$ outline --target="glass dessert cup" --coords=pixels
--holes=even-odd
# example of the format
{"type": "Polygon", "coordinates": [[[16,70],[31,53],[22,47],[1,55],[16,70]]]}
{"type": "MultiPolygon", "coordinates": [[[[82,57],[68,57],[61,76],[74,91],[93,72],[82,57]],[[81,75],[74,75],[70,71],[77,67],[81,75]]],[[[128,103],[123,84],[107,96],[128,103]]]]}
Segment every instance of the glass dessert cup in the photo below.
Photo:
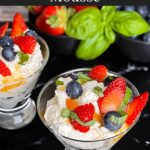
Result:
{"type": "Polygon", "coordinates": [[[8,84],[0,84],[0,127],[4,128],[5,129],[17,129],[25,126],[31,122],[34,119],[36,112],[35,102],[30,98],[31,92],[33,91],[34,87],[37,82],[39,77],[47,62],[49,58],[49,49],[45,41],[40,37],[38,37],[37,41],[38,41],[41,47],[43,58],[44,58],[42,66],[39,70],[32,75],[26,78],[17,80],[16,82],[12,82],[8,84]]]}
{"type": "MultiPolygon", "coordinates": [[[[89,141],[73,139],[70,138],[62,135],[56,130],[49,125],[47,123],[44,118],[44,114],[46,109],[47,101],[48,101],[54,96],[56,87],[55,82],[57,78],[62,77],[66,77],[70,74],[75,73],[75,74],[80,72],[87,73],[89,70],[89,68],[80,68],[82,69],[77,69],[66,72],[59,75],[51,79],[43,88],[40,93],[38,97],[37,106],[38,115],[43,123],[56,137],[64,146],[66,150],[109,150],[125,135],[137,122],[139,118],[139,116],[136,120],[131,126],[115,134],[115,136],[106,138],[104,139],[89,141]]],[[[137,90],[133,84],[128,80],[126,79],[127,84],[129,88],[131,88],[133,92],[133,96],[135,96],[139,95],[138,91],[137,90]]],[[[109,71],[110,74],[116,76],[120,77],[120,75],[111,71],[109,71]]]]}

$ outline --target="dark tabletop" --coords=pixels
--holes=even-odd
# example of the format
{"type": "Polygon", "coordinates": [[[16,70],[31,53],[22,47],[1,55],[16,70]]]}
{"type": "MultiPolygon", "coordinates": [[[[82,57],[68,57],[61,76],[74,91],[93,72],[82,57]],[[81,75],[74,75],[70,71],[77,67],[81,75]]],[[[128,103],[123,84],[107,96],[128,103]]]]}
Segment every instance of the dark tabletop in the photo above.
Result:
{"type": "MultiPolygon", "coordinates": [[[[113,46],[97,59],[93,61],[83,61],[70,57],[68,58],[55,56],[51,56],[51,57],[46,67],[43,72],[39,81],[35,89],[32,94],[32,98],[36,101],[39,92],[45,83],[52,77],[58,74],[71,69],[82,67],[90,67],[97,64],[105,64],[109,69],[120,73],[131,81],[137,88],[141,92],[146,91],[144,90],[150,91],[150,72],[149,67],[150,65],[146,64],[139,63],[133,62],[124,57],[119,51],[116,51],[117,47],[113,46]]],[[[0,150],[51,150],[49,149],[56,150],[63,150],[64,148],[60,142],[56,139],[42,123],[37,114],[32,123],[25,127],[14,131],[5,130],[0,128],[0,150]]],[[[112,148],[112,150],[125,150],[129,149],[144,150],[150,150],[150,101],[142,113],[140,120],[134,128],[130,132],[125,135],[123,139],[112,148]]]]}

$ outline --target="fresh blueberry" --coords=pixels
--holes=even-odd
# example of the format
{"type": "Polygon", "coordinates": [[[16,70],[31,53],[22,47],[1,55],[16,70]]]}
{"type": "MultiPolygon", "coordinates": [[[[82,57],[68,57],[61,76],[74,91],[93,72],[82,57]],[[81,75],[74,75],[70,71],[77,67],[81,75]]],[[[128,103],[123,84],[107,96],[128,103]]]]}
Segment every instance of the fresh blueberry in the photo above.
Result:
{"type": "Polygon", "coordinates": [[[33,36],[36,40],[38,36],[37,34],[34,30],[29,30],[24,34],[26,35],[33,36]]]}
{"type": "Polygon", "coordinates": [[[79,83],[75,81],[72,81],[68,83],[66,88],[66,92],[68,96],[75,99],[76,98],[77,98],[82,95],[83,91],[82,87],[79,83]]]}
{"type": "Polygon", "coordinates": [[[3,48],[7,46],[12,47],[14,46],[14,42],[13,41],[10,37],[6,36],[5,36],[1,38],[0,39],[0,46],[3,47],[3,48]]]}
{"type": "Polygon", "coordinates": [[[116,117],[121,117],[121,116],[118,112],[114,111],[111,111],[107,113],[104,117],[104,125],[107,129],[111,131],[115,131],[121,128],[122,124],[115,124],[117,123],[112,122],[110,118],[113,116],[116,117]]]}
{"type": "Polygon", "coordinates": [[[78,77],[75,73],[71,73],[70,76],[73,80],[77,80],[78,78],[78,77]]]}
{"type": "Polygon", "coordinates": [[[137,12],[139,12],[142,16],[143,17],[145,18],[148,14],[149,12],[148,6],[138,6],[137,8],[137,12]]]}
{"type": "Polygon", "coordinates": [[[143,40],[149,42],[150,42],[150,32],[147,33],[143,35],[143,40]]]}
{"type": "Polygon", "coordinates": [[[135,10],[135,6],[125,6],[124,9],[126,11],[134,11],[135,10]]]}
{"type": "Polygon", "coordinates": [[[15,58],[16,54],[17,53],[13,51],[15,50],[11,47],[7,47],[9,46],[5,47],[4,47],[2,51],[2,55],[5,60],[9,61],[13,61],[15,58]]]}

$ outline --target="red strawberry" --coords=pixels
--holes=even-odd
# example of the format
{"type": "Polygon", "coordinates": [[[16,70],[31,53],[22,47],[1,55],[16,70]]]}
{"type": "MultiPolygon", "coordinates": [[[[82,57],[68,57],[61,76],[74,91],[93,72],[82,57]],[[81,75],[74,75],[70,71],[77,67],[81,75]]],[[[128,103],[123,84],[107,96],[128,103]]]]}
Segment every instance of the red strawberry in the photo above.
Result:
{"type": "Polygon", "coordinates": [[[128,104],[127,112],[128,116],[127,120],[126,121],[127,124],[130,125],[135,121],[138,116],[144,108],[147,102],[149,97],[149,93],[148,92],[144,92],[144,93],[134,98],[132,102],[128,104]]]}
{"type": "Polygon", "coordinates": [[[107,77],[107,73],[108,71],[106,67],[107,66],[102,65],[98,65],[98,66],[93,67],[89,73],[89,75],[88,73],[89,77],[93,79],[98,81],[102,81],[107,77]]]}
{"type": "MultiPolygon", "coordinates": [[[[74,111],[78,116],[82,122],[83,121],[85,123],[90,121],[93,120],[94,111],[94,107],[93,104],[89,103],[91,104],[80,105],[82,106],[77,107],[74,111]]],[[[79,124],[79,123],[74,120],[71,120],[71,123],[75,129],[80,131],[81,132],[88,132],[90,128],[89,126],[83,126],[79,124]]]]}
{"type": "Polygon", "coordinates": [[[95,6],[70,6],[76,10],[76,12],[78,12],[87,8],[92,7],[97,7],[95,6]]]}
{"type": "Polygon", "coordinates": [[[4,36],[6,32],[9,25],[8,21],[7,23],[6,23],[2,26],[0,28],[0,38],[4,36]]]}
{"type": "Polygon", "coordinates": [[[122,101],[125,94],[126,88],[126,82],[124,78],[120,77],[118,78],[117,78],[111,82],[105,90],[104,92],[104,96],[99,98],[98,101],[98,105],[101,113],[104,114],[110,111],[117,111],[119,107],[120,106],[122,101]]]}
{"type": "Polygon", "coordinates": [[[11,74],[11,71],[10,70],[2,60],[0,58],[0,74],[5,77],[8,76],[12,75],[11,74]]]}
{"type": "Polygon", "coordinates": [[[41,13],[44,8],[44,6],[29,6],[29,10],[34,13],[37,14],[41,13]]]}
{"type": "Polygon", "coordinates": [[[67,20],[67,14],[66,7],[62,6],[49,6],[45,8],[40,16],[37,18],[36,23],[37,28],[42,31],[49,34],[54,35],[60,35],[64,34],[66,26],[67,20]]]}
{"type": "Polygon", "coordinates": [[[74,128],[75,129],[80,131],[81,132],[85,133],[89,131],[90,127],[88,126],[83,126],[81,125],[77,122],[73,120],[71,120],[71,123],[74,128]]]}
{"type": "Polygon", "coordinates": [[[20,13],[16,13],[16,16],[15,14],[12,26],[11,36],[13,37],[22,35],[23,33],[27,28],[27,27],[23,18],[21,14],[20,13]]]}
{"type": "Polygon", "coordinates": [[[29,54],[32,54],[36,45],[36,41],[34,37],[33,36],[25,35],[27,36],[22,36],[16,37],[14,38],[14,42],[17,46],[18,45],[22,52],[29,54]]]}

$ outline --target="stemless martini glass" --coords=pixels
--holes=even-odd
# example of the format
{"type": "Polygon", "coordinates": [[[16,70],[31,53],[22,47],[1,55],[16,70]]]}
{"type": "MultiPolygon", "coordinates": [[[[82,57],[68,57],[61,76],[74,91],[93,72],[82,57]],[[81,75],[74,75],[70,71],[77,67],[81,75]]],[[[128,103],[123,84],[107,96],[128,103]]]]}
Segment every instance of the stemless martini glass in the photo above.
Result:
{"type": "Polygon", "coordinates": [[[41,47],[43,58],[44,59],[43,62],[42,67],[36,72],[32,75],[28,77],[23,79],[19,79],[15,82],[12,82],[8,84],[0,84],[0,127],[7,129],[17,129],[27,125],[28,124],[32,121],[36,113],[36,109],[34,101],[30,98],[31,92],[33,91],[34,87],[37,82],[39,77],[49,58],[49,49],[45,41],[40,37],[39,36],[37,41],[38,41],[41,47]]]}
{"type": "MultiPolygon", "coordinates": [[[[51,79],[43,88],[40,93],[38,97],[37,106],[38,114],[41,120],[44,124],[56,137],[64,146],[66,150],[109,150],[133,127],[137,122],[139,118],[139,116],[136,120],[131,126],[116,134],[115,136],[106,138],[105,139],[89,141],[73,139],[68,137],[66,137],[58,133],[59,132],[50,126],[52,125],[48,125],[44,118],[44,114],[46,109],[47,101],[54,97],[55,93],[56,86],[55,83],[56,79],[60,77],[65,77],[69,75],[70,74],[76,74],[80,72],[86,73],[91,69],[87,68],[80,68],[82,69],[77,69],[66,72],[59,75],[51,79]]],[[[133,96],[138,96],[139,94],[136,88],[135,87],[129,80],[125,79],[127,83],[128,87],[130,87],[131,88],[133,92],[133,96]]],[[[120,77],[120,75],[116,73],[109,71],[109,75],[110,74],[114,76],[120,77]]],[[[52,113],[51,115],[53,115],[52,113]]],[[[50,115],[49,117],[51,117],[50,115]]]]}

